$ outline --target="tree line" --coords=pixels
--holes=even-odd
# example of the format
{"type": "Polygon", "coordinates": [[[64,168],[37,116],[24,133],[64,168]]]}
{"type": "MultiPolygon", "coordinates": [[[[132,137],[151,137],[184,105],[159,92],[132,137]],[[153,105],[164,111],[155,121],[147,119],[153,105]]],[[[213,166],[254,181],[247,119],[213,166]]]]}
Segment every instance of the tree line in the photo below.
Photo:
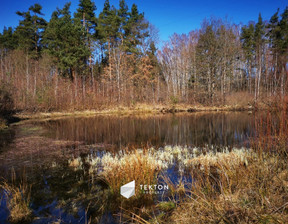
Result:
{"type": "Polygon", "coordinates": [[[174,34],[159,52],[159,63],[169,91],[176,95],[187,99],[191,98],[191,93],[193,99],[204,100],[211,103],[217,101],[226,104],[226,95],[235,92],[244,91],[253,96],[253,101],[256,101],[260,98],[267,97],[278,94],[285,95],[287,91],[288,53],[288,6],[279,17],[279,10],[272,16],[269,22],[264,22],[260,13],[257,22],[252,22],[244,26],[232,24],[226,21],[219,19],[204,20],[200,30],[192,31],[188,34],[174,34]]]}
{"type": "Polygon", "coordinates": [[[157,50],[158,37],[156,28],[146,20],[143,13],[139,12],[137,5],[133,4],[130,9],[124,0],[120,0],[117,8],[110,4],[109,0],[105,1],[103,10],[96,15],[97,8],[94,2],[90,0],[80,0],[77,10],[73,15],[70,11],[70,3],[66,3],[64,7],[53,12],[49,21],[44,20],[41,4],[33,4],[26,12],[16,12],[21,20],[16,28],[9,27],[4,29],[0,36],[0,73],[1,87],[10,92],[15,105],[16,109],[40,110],[83,109],[98,108],[118,104],[132,105],[138,102],[149,103],[163,103],[174,102],[212,104],[227,104],[234,93],[244,93],[254,101],[278,94],[285,95],[287,90],[288,20],[288,6],[281,15],[279,10],[273,15],[269,21],[263,21],[260,13],[257,22],[252,22],[244,26],[232,24],[225,20],[214,18],[204,20],[199,30],[192,31],[188,34],[175,34],[157,50]]]}

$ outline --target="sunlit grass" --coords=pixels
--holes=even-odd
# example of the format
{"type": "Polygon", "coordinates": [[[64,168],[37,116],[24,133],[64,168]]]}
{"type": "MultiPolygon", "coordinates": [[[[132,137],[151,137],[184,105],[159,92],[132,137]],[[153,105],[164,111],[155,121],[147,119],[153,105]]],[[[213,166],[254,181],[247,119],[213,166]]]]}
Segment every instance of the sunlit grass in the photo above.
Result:
{"type": "MultiPolygon", "coordinates": [[[[135,152],[123,155],[123,157],[119,158],[115,158],[108,156],[104,156],[102,159],[103,170],[101,174],[105,179],[108,183],[113,193],[119,193],[120,186],[134,180],[138,184],[152,184],[156,183],[156,179],[157,175],[161,168],[161,166],[150,156],[148,152],[141,152],[135,151],[135,152]]],[[[136,187],[136,196],[140,193],[136,187]]]]}
{"type": "MultiPolygon", "coordinates": [[[[108,152],[104,153],[102,157],[88,155],[84,162],[82,157],[73,158],[68,161],[69,166],[75,169],[81,169],[84,165],[82,164],[89,164],[89,175],[97,175],[105,180],[114,194],[118,194],[121,186],[131,181],[135,180],[137,185],[144,184],[148,185],[157,183],[158,174],[163,170],[165,170],[175,164],[178,165],[179,172],[185,172],[182,170],[190,170],[199,167],[203,170],[212,166],[219,165],[224,166],[228,169],[240,164],[247,165],[248,163],[247,157],[251,154],[248,149],[242,148],[238,149],[234,148],[229,151],[225,146],[219,153],[212,146],[207,153],[208,148],[191,148],[179,146],[166,146],[163,148],[157,149],[153,148],[145,149],[134,149],[130,151],[126,150],[120,151],[116,154],[112,154],[108,152]]],[[[136,194],[141,195],[141,193],[136,188],[136,194]]]]}

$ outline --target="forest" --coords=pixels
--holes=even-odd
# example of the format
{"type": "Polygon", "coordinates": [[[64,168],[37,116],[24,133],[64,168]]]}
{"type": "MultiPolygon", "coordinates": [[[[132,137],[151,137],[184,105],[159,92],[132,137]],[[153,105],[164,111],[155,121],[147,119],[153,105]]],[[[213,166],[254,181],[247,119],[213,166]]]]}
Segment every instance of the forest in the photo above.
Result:
{"type": "Polygon", "coordinates": [[[90,0],[80,0],[77,10],[72,16],[69,2],[62,9],[58,8],[53,12],[49,21],[44,20],[41,4],[34,4],[26,11],[17,13],[20,19],[18,27],[5,27],[0,36],[0,89],[2,113],[12,107],[18,111],[55,111],[99,109],[115,105],[133,106],[138,103],[157,104],[173,104],[206,105],[253,104],[274,97],[285,96],[287,91],[288,59],[288,6],[283,12],[277,11],[269,21],[263,21],[260,13],[257,21],[252,21],[245,25],[232,23],[227,20],[212,17],[203,21],[200,29],[191,31],[187,34],[173,34],[168,41],[160,44],[157,28],[146,19],[143,12],[139,12],[136,3],[129,8],[125,0],[120,0],[119,6],[113,6],[106,0],[102,11],[98,13],[95,3],[90,0]]]}

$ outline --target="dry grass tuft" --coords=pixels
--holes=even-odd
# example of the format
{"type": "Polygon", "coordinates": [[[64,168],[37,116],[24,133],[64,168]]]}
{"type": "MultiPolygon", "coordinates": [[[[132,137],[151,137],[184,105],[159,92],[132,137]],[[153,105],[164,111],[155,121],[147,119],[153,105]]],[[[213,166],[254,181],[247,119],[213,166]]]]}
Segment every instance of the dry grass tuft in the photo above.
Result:
{"type": "Polygon", "coordinates": [[[24,177],[21,181],[19,185],[15,185],[15,173],[13,173],[12,178],[12,184],[9,184],[7,181],[3,181],[0,185],[0,187],[3,191],[6,198],[6,203],[9,210],[10,214],[9,218],[11,222],[16,223],[21,223],[27,221],[31,218],[32,212],[32,211],[29,206],[30,205],[31,185],[27,185],[27,181],[24,177]]]}
{"type": "MultiPolygon", "coordinates": [[[[106,154],[102,159],[103,170],[102,174],[105,179],[108,183],[113,193],[119,193],[119,190],[122,185],[134,180],[137,185],[142,184],[153,184],[157,181],[156,179],[157,175],[161,168],[149,155],[147,151],[136,151],[125,154],[123,157],[112,157],[106,154]]],[[[136,195],[141,195],[138,188],[136,188],[136,195]]]]}

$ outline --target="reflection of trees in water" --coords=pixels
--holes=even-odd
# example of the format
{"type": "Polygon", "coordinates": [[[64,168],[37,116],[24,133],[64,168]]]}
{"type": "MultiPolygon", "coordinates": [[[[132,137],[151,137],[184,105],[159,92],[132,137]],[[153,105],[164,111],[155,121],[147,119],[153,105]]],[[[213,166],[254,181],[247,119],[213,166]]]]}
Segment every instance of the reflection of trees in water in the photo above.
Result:
{"type": "MultiPolygon", "coordinates": [[[[107,208],[108,200],[108,188],[107,184],[100,180],[99,181],[93,180],[88,175],[87,170],[74,170],[65,163],[58,163],[55,167],[41,165],[32,167],[20,167],[10,172],[10,176],[15,172],[16,181],[14,180],[15,187],[21,185],[21,180],[25,179],[29,185],[31,183],[31,205],[34,214],[37,218],[37,223],[52,223],[54,219],[59,217],[63,223],[78,223],[77,220],[85,219],[85,210],[89,207],[89,212],[91,217],[100,219],[107,208]]],[[[0,216],[0,223],[6,223],[6,219],[0,216]]],[[[12,178],[7,176],[6,180],[10,181],[12,178]]],[[[5,204],[3,203],[0,207],[0,209],[4,208],[5,204]]],[[[0,214],[4,215],[8,211],[4,211],[0,214]]],[[[1,198],[4,195],[0,195],[1,198]]]]}
{"type": "Polygon", "coordinates": [[[134,144],[138,146],[150,144],[155,145],[170,144],[195,145],[200,146],[205,144],[232,145],[244,142],[253,132],[253,116],[243,113],[221,113],[199,114],[198,113],[186,115],[172,115],[172,114],[143,117],[139,116],[129,116],[125,117],[117,116],[98,116],[91,118],[72,118],[50,121],[43,124],[51,130],[51,135],[58,139],[62,139],[84,141],[88,144],[99,143],[113,144],[119,146],[124,146],[128,144],[134,144]]]}

